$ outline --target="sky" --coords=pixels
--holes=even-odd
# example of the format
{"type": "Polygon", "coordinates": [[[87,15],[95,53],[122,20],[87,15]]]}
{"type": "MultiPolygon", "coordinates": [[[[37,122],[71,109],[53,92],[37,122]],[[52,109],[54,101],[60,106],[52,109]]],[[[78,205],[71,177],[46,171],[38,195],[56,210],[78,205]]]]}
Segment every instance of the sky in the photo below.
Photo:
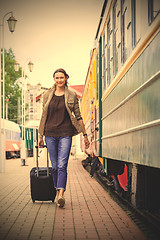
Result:
{"type": "MultiPolygon", "coordinates": [[[[38,83],[41,83],[43,87],[51,87],[53,84],[53,72],[58,68],[64,68],[70,77],[68,81],[70,85],[77,85],[85,83],[90,57],[90,53],[94,46],[94,40],[98,26],[104,0],[26,0],[0,0],[0,24],[2,24],[2,19],[5,14],[13,10],[13,16],[18,20],[16,26],[15,32],[11,34],[8,29],[7,22],[4,23],[4,47],[7,49],[12,48],[17,61],[24,70],[28,78],[27,82],[34,85],[38,83]],[[34,63],[33,73],[30,73],[27,65],[30,60],[34,63]]],[[[7,15],[5,19],[6,21],[11,15],[7,15]]]]}

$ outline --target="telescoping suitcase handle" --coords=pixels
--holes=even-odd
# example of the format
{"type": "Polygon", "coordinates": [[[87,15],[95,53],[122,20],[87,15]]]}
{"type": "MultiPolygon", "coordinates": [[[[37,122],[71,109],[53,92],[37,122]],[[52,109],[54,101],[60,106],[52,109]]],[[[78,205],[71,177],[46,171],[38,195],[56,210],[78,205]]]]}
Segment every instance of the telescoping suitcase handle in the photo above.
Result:
{"type": "MultiPolygon", "coordinates": [[[[36,164],[37,172],[37,176],[39,176],[39,172],[38,161],[38,149],[39,149],[38,145],[35,146],[36,150],[36,164]]],[[[48,153],[48,149],[47,151],[47,176],[49,176],[49,162],[48,153]]],[[[46,148],[48,147],[45,145],[40,145],[41,147],[46,148]]]]}

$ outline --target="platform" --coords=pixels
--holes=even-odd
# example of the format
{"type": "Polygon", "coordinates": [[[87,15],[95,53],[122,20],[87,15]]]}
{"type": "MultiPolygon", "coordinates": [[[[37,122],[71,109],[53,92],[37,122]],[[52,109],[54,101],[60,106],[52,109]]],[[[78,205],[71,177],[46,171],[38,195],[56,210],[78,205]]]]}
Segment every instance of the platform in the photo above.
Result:
{"type": "MultiPolygon", "coordinates": [[[[146,239],[144,235],[126,213],[113,201],[109,195],[95,179],[90,177],[88,173],[84,169],[81,164],[82,157],[75,158],[71,156],[69,160],[68,175],[67,190],[65,194],[66,203],[65,208],[61,209],[55,203],[49,202],[37,202],[33,203],[30,196],[30,178],[29,176],[30,170],[35,164],[33,158],[29,158],[25,161],[27,166],[21,166],[21,160],[19,159],[6,160],[6,173],[0,173],[0,240],[4,239],[11,240],[36,240],[40,239],[49,240],[93,239],[118,240],[122,239],[129,240],[133,239],[142,240],[146,239]]],[[[43,154],[43,152],[40,158],[40,166],[44,166],[43,154]]]]}

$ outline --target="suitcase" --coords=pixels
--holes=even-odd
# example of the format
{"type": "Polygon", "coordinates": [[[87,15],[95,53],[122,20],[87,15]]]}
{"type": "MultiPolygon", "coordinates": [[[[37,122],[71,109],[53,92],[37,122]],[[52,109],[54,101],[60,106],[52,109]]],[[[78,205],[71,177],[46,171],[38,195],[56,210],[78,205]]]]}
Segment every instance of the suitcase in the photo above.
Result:
{"type": "MultiPolygon", "coordinates": [[[[53,203],[56,195],[56,190],[53,183],[52,170],[52,169],[50,166],[49,168],[48,150],[47,153],[47,167],[38,167],[38,146],[35,146],[37,151],[36,152],[36,164],[37,166],[31,169],[30,174],[30,181],[31,193],[31,197],[34,204],[35,200],[42,201],[50,201],[50,199],[53,203]]],[[[42,146],[45,147],[46,147],[46,145],[42,146]]]]}

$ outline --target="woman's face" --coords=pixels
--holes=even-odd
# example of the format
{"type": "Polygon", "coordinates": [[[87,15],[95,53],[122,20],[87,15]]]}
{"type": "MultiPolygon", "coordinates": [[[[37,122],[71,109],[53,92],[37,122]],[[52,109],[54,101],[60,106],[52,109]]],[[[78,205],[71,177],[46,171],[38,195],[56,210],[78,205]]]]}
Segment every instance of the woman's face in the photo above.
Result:
{"type": "Polygon", "coordinates": [[[64,87],[65,85],[66,79],[64,73],[58,72],[56,73],[55,74],[54,79],[56,83],[56,85],[60,88],[64,87]]]}

